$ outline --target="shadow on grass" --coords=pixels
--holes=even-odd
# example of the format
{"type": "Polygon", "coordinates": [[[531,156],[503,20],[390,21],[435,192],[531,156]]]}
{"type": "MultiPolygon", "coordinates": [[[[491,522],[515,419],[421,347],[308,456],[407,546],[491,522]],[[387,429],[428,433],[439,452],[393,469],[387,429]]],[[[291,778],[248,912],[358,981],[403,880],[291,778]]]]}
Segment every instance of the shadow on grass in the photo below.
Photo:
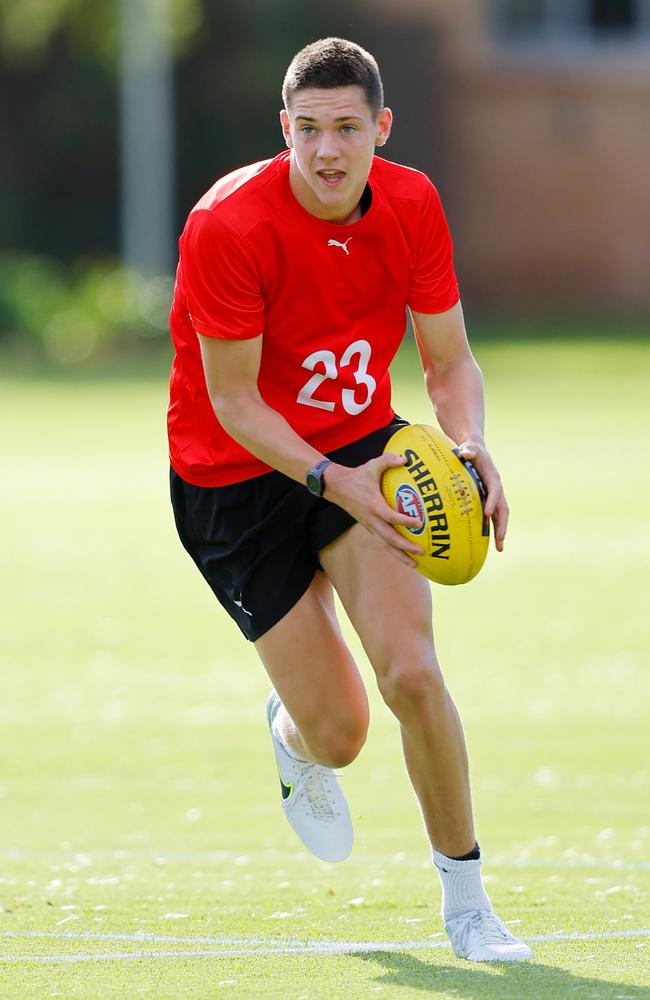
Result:
{"type": "Polygon", "coordinates": [[[410,955],[397,952],[365,952],[350,956],[381,966],[385,971],[377,977],[377,982],[384,986],[398,986],[448,994],[459,1000],[559,1000],[584,997],[590,1000],[613,1000],[618,997],[627,1000],[650,1000],[650,988],[633,986],[619,981],[583,977],[552,966],[535,962],[509,963],[490,963],[489,968],[476,964],[461,968],[454,966],[429,964],[410,955]]]}

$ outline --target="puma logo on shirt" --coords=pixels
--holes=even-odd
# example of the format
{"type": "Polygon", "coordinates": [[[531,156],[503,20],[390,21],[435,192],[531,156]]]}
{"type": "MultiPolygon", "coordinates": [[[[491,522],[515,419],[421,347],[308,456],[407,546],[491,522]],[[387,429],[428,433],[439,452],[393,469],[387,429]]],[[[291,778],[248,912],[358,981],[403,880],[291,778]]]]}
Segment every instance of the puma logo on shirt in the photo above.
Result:
{"type": "Polygon", "coordinates": [[[334,239],[330,239],[328,242],[328,246],[336,246],[340,248],[349,256],[349,251],[347,245],[353,237],[349,237],[344,243],[342,243],[334,239]]]}

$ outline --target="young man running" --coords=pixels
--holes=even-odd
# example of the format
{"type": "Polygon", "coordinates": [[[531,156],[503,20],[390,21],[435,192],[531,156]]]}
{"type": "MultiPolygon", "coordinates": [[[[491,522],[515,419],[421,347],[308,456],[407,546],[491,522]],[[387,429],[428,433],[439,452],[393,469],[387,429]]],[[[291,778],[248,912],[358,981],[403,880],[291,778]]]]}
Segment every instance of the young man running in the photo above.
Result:
{"type": "Polygon", "coordinates": [[[224,607],[255,646],[274,686],[266,710],[280,776],[284,813],[304,844],[321,860],[343,860],[351,850],[353,833],[348,807],[333,770],[353,761],[364,744],[369,720],[366,690],[337,623],[332,592],[336,591],[374,669],[381,695],[400,723],[406,765],[423,813],[443,891],[443,919],[456,955],[478,961],[527,959],[531,951],[498,920],[481,883],[480,855],[473,824],[465,743],[458,714],[444,683],[434,648],[429,583],[416,572],[411,555],[419,549],[395,530],[395,524],[418,523],[388,507],[378,486],[383,469],[403,461],[382,451],[400,421],[391,408],[388,369],[404,333],[406,308],[411,309],[429,392],[440,425],[478,469],[488,489],[486,513],[493,521],[497,549],[502,550],[508,513],[498,474],[485,447],[482,378],[467,343],[447,226],[436,190],[425,175],[374,156],[388,140],[392,122],[375,59],[354,43],[331,37],[304,48],[293,60],[284,79],[281,124],[288,151],[219,179],[190,213],[183,235],[170,326],[175,347],[169,415],[172,502],[180,538],[224,607]]]}

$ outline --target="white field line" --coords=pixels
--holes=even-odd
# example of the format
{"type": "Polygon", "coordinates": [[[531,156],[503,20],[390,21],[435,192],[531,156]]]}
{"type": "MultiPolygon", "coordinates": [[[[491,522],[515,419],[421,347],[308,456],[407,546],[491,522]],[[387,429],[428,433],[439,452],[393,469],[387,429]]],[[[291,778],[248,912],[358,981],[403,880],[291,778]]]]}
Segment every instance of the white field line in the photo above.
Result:
{"type": "MultiPolygon", "coordinates": [[[[450,947],[448,941],[361,942],[343,941],[284,941],[256,943],[262,939],[215,938],[211,939],[179,939],[149,935],[130,935],[79,933],[2,932],[0,937],[93,940],[106,940],[157,941],[164,942],[184,940],[188,943],[212,941],[223,946],[218,948],[197,950],[184,949],[49,955],[0,956],[0,964],[13,963],[75,963],[89,961],[107,962],[112,961],[187,958],[211,958],[295,954],[311,956],[322,955],[445,949],[450,947]]],[[[629,939],[650,936],[650,928],[608,932],[562,933],[526,937],[530,944],[600,940],[629,939]]]]}

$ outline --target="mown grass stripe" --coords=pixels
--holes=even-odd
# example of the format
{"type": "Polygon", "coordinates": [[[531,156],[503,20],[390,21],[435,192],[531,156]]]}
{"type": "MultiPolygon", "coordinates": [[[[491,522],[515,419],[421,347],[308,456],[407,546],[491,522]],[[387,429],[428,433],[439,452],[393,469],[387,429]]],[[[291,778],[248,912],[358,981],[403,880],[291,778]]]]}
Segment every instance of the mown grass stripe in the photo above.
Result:
{"type": "MultiPolygon", "coordinates": [[[[86,858],[95,863],[102,860],[124,861],[135,860],[160,860],[166,862],[198,861],[231,862],[244,855],[249,861],[287,859],[287,853],[282,851],[252,851],[241,853],[225,851],[146,851],[122,850],[75,851],[25,850],[21,848],[0,848],[0,858],[15,861],[38,859],[49,860],[80,857],[86,858]]],[[[509,858],[498,857],[485,859],[486,868],[502,868],[523,870],[546,869],[590,869],[612,871],[650,871],[650,861],[632,861],[583,858],[509,858]]],[[[417,859],[400,856],[372,855],[363,854],[363,862],[370,864],[417,864],[422,862],[417,859]]],[[[312,855],[298,853],[289,855],[292,862],[315,862],[312,855]]]]}

